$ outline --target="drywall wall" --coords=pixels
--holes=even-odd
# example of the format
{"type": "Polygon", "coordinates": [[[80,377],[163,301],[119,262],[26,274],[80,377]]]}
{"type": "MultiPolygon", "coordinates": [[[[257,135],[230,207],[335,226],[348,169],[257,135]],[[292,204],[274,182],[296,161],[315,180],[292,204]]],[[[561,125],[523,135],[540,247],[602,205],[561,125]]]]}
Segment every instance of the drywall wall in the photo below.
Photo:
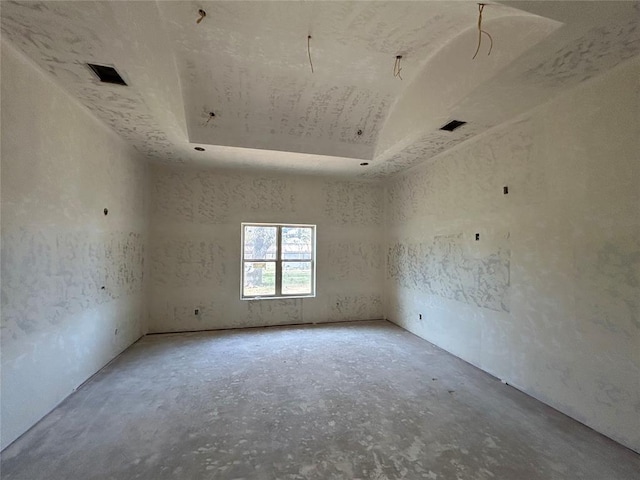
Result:
{"type": "Polygon", "coordinates": [[[269,176],[202,169],[152,166],[150,258],[150,332],[160,332],[382,318],[381,288],[384,277],[384,246],[381,237],[383,223],[382,210],[383,194],[379,185],[365,182],[352,182],[309,176],[269,176]],[[317,225],[317,296],[313,298],[277,300],[240,300],[241,222],[305,223],[317,225]]]}
{"type": "Polygon", "coordinates": [[[590,81],[509,124],[493,130],[391,180],[386,185],[387,251],[386,316],[396,323],[635,450],[640,451],[640,86],[640,62],[638,58],[590,81]],[[503,195],[503,186],[509,186],[509,194],[503,195]]]}
{"type": "Polygon", "coordinates": [[[147,166],[133,150],[6,42],[2,42],[1,105],[2,132],[1,143],[1,357],[1,443],[3,448],[30,427],[84,381],[143,334],[146,320],[146,294],[143,281],[146,232],[147,166]]]}

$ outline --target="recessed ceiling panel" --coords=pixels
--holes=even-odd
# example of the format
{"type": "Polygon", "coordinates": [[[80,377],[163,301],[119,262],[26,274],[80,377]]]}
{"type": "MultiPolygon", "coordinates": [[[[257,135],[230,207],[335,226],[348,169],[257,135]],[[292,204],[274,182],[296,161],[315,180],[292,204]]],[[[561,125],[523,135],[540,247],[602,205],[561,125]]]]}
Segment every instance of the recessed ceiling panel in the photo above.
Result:
{"type": "Polygon", "coordinates": [[[456,2],[277,2],[206,2],[201,5],[208,15],[198,24],[195,4],[180,2],[161,2],[159,7],[171,37],[180,72],[190,142],[368,159],[373,158],[377,138],[391,105],[429,57],[459,30],[474,22],[475,12],[456,2]],[[395,56],[403,54],[402,79],[393,76],[395,56]],[[213,121],[206,117],[209,110],[217,111],[213,121]]]}

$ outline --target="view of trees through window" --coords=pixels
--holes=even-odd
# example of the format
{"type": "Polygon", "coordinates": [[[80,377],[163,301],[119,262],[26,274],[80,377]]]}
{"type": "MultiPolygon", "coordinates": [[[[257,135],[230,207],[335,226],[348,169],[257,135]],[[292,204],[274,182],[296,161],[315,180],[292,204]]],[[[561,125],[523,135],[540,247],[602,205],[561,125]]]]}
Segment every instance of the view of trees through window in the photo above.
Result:
{"type": "Polygon", "coordinates": [[[255,225],[244,224],[243,249],[243,297],[250,297],[263,296],[268,297],[294,295],[312,295],[314,291],[314,244],[315,226],[285,225],[275,225],[271,224],[255,225]]]}

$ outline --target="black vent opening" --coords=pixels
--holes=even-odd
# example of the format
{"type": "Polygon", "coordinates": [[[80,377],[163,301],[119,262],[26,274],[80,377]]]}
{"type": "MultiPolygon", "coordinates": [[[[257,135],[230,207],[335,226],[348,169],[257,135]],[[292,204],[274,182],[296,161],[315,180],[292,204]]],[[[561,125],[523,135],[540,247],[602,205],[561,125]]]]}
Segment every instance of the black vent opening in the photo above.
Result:
{"type": "Polygon", "coordinates": [[[94,72],[101,82],[119,85],[128,86],[124,80],[116,70],[115,68],[108,66],[99,65],[87,63],[87,66],[94,72]]]}
{"type": "Polygon", "coordinates": [[[468,122],[463,121],[453,120],[440,128],[440,130],[452,132],[462,126],[466,124],[468,122]]]}

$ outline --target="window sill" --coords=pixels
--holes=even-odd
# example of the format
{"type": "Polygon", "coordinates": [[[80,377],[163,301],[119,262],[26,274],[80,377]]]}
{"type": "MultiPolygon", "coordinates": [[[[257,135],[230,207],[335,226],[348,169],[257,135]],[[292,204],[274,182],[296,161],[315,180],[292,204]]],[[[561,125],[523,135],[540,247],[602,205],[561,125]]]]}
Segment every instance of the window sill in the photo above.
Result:
{"type": "Polygon", "coordinates": [[[314,294],[310,295],[298,295],[276,296],[265,296],[245,297],[241,297],[241,300],[245,301],[266,300],[278,300],[295,299],[314,298],[317,296],[314,294]]]}

